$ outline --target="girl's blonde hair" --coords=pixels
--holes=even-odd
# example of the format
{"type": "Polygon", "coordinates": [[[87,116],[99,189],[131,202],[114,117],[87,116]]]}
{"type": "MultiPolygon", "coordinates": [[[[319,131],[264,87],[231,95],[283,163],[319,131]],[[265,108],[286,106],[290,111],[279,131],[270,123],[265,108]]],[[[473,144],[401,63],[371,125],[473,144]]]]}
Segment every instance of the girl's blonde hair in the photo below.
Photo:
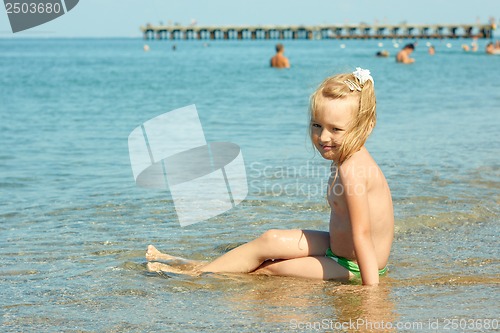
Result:
{"type": "MultiPolygon", "coordinates": [[[[373,82],[369,79],[363,85],[352,73],[347,74],[340,74],[329,77],[323,81],[311,96],[309,110],[311,123],[315,118],[316,113],[321,106],[324,99],[335,99],[356,98],[359,102],[357,109],[350,124],[349,124],[338,151],[336,155],[336,164],[339,166],[357,151],[362,148],[376,123],[376,101],[373,82]],[[353,82],[358,85],[361,91],[357,89],[352,89],[353,85],[349,81],[353,82]]],[[[308,134],[312,135],[310,125],[308,134]]]]}

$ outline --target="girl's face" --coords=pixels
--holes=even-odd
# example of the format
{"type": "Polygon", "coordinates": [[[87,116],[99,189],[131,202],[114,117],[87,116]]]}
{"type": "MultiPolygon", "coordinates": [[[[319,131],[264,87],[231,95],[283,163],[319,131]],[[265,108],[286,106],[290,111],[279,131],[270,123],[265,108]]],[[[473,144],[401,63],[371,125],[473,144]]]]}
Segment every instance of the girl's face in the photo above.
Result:
{"type": "Polygon", "coordinates": [[[324,98],[313,116],[311,120],[311,138],[313,143],[316,148],[325,159],[331,160],[335,160],[336,154],[348,129],[349,125],[353,119],[354,113],[359,102],[358,98],[354,97],[346,97],[348,98],[330,99],[324,98]]]}

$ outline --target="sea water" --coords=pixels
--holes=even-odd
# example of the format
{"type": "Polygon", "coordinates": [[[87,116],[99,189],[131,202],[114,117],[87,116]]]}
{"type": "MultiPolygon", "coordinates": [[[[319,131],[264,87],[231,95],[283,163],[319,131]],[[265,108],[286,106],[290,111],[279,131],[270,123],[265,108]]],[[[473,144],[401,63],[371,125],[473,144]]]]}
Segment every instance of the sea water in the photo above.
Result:
{"type": "Polygon", "coordinates": [[[157,331],[174,332],[369,331],[493,331],[498,328],[499,256],[498,238],[500,170],[498,129],[500,125],[500,57],[485,55],[483,39],[477,52],[463,52],[459,40],[434,41],[437,55],[427,55],[425,41],[419,41],[414,55],[417,63],[407,66],[394,63],[397,49],[391,40],[377,41],[285,41],[285,49],[293,68],[279,71],[268,67],[276,41],[145,41],[138,39],[4,39],[0,41],[0,298],[2,331],[80,331],[90,332],[157,331]],[[271,228],[301,228],[327,230],[329,213],[324,190],[329,164],[313,151],[307,132],[308,97],[325,76],[352,70],[356,67],[369,68],[376,82],[378,123],[366,145],[388,179],[395,206],[396,232],[387,275],[376,290],[349,284],[274,277],[204,275],[197,277],[147,272],[143,255],[149,243],[168,253],[207,261],[271,228]],[[216,217],[181,229],[169,192],[136,188],[130,165],[127,142],[131,130],[157,115],[195,103],[208,142],[232,142],[239,145],[246,165],[249,194],[236,208],[216,217]],[[383,48],[390,51],[390,58],[374,57],[383,48]],[[144,43],[150,44],[151,52],[143,52],[144,43]]]}

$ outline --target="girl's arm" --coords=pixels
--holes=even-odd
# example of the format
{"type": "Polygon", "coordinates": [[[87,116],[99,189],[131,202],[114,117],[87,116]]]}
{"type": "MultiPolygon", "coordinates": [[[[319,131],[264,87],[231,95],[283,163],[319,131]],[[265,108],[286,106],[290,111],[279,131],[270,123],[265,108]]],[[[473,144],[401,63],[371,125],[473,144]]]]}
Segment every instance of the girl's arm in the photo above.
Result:
{"type": "Polygon", "coordinates": [[[367,190],[367,181],[363,172],[353,172],[352,166],[346,168],[340,167],[339,171],[341,177],[352,230],[354,249],[358,265],[360,269],[362,281],[364,285],[375,285],[379,283],[378,266],[377,260],[371,234],[369,208],[367,190]]]}

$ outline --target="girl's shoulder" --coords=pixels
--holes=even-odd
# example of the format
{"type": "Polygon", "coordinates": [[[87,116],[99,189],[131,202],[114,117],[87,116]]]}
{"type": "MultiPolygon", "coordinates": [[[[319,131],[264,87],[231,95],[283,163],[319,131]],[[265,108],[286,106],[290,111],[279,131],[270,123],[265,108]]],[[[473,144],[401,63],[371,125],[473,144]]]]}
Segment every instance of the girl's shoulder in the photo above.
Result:
{"type": "Polygon", "coordinates": [[[377,166],[377,164],[370,154],[367,149],[363,146],[362,148],[353,154],[340,166],[339,167],[339,171],[343,169],[358,168],[377,166]]]}
{"type": "Polygon", "coordinates": [[[368,151],[364,146],[359,151],[355,153],[340,166],[338,168],[339,173],[343,179],[353,179],[361,180],[370,178],[380,173],[380,169],[377,164],[368,151]]]}

